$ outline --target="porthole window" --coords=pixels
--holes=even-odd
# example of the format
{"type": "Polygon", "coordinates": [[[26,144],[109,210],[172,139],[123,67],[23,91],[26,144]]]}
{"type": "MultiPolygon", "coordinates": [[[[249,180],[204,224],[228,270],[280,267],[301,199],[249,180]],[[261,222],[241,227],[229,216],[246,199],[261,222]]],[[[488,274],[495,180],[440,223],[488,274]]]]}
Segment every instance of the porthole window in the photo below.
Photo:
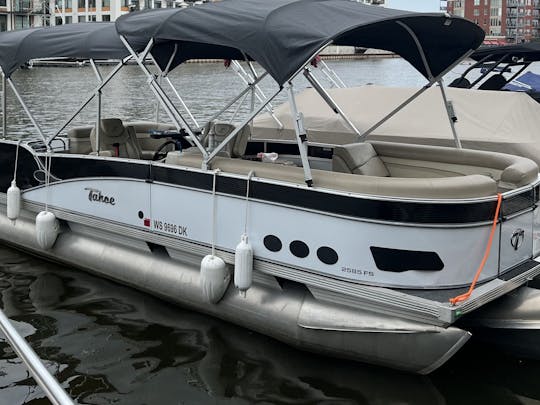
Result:
{"type": "Polygon", "coordinates": [[[338,255],[336,251],[329,247],[325,246],[321,247],[320,247],[317,251],[317,256],[321,262],[322,262],[328,265],[332,265],[338,262],[338,255]]]}
{"type": "Polygon", "coordinates": [[[279,252],[282,248],[282,243],[280,239],[276,236],[272,235],[269,235],[265,236],[263,241],[264,245],[269,251],[274,252],[279,252]]]}
{"type": "Polygon", "coordinates": [[[306,243],[303,242],[298,240],[294,240],[296,241],[291,242],[289,246],[291,253],[295,256],[299,258],[304,258],[308,256],[309,254],[309,248],[306,243]]]}

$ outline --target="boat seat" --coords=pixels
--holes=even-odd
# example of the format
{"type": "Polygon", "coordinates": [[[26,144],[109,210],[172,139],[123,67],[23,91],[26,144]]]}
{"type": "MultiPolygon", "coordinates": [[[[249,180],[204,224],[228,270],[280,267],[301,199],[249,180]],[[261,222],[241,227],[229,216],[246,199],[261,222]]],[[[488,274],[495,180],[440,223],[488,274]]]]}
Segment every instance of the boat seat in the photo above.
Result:
{"type": "Polygon", "coordinates": [[[69,141],[69,149],[70,153],[77,154],[89,154],[92,150],[92,146],[90,140],[90,134],[92,130],[92,126],[81,126],[79,127],[73,127],[68,130],[67,134],[69,141]]]}
{"type": "Polygon", "coordinates": [[[454,79],[448,86],[448,87],[463,88],[470,88],[471,84],[471,82],[467,79],[463,77],[461,77],[454,79]]]}
{"type": "MultiPolygon", "coordinates": [[[[314,189],[338,190],[351,193],[398,197],[417,198],[442,198],[453,199],[492,196],[497,193],[497,183],[488,176],[477,174],[455,177],[433,178],[404,178],[361,175],[313,169],[312,174],[314,182],[314,189]]],[[[298,186],[305,186],[303,168],[276,164],[217,156],[213,160],[210,165],[210,169],[219,169],[223,172],[247,176],[252,170],[256,177],[294,184],[298,186]]],[[[202,156],[195,148],[191,148],[186,151],[173,151],[168,153],[165,163],[189,168],[201,169],[202,164],[202,156]]]]}
{"type": "Polygon", "coordinates": [[[364,142],[337,146],[335,147],[332,159],[332,171],[337,172],[348,173],[365,175],[383,177],[388,177],[390,174],[383,161],[381,160],[376,151],[370,143],[364,142]]]}
{"type": "MultiPolygon", "coordinates": [[[[225,149],[232,158],[239,158],[244,156],[248,141],[251,136],[251,129],[249,125],[245,125],[239,132],[235,138],[226,145],[225,149]]],[[[217,145],[227,137],[232,131],[236,129],[235,125],[228,123],[220,122],[216,122],[211,130],[213,131],[217,145]]]]}
{"type": "MultiPolygon", "coordinates": [[[[141,159],[141,149],[137,142],[135,132],[124,127],[122,120],[115,118],[109,118],[100,120],[100,154],[116,157],[130,158],[135,159],[141,159]]],[[[94,127],[90,134],[90,141],[92,145],[93,153],[97,153],[97,148],[96,131],[94,127]]]]}
{"type": "Polygon", "coordinates": [[[506,85],[507,81],[503,75],[501,74],[495,74],[487,79],[487,80],[478,87],[479,90],[500,90],[506,85]]]}

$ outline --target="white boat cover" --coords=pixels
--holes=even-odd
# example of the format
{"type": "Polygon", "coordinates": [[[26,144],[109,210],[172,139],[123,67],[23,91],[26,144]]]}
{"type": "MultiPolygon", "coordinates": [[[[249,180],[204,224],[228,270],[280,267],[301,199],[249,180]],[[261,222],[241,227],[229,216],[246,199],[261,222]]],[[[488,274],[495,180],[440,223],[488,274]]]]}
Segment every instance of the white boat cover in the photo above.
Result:
{"type": "MultiPolygon", "coordinates": [[[[446,88],[448,99],[452,101],[457,118],[456,130],[464,148],[503,152],[527,157],[540,164],[540,105],[526,94],[517,92],[472,90],[456,88],[446,88]]],[[[428,90],[373,132],[368,139],[447,146],[454,146],[453,137],[440,89],[435,87],[428,90]]],[[[328,89],[329,93],[361,132],[368,129],[414,93],[418,89],[368,85],[360,87],[328,89]]],[[[341,117],[333,112],[316,93],[314,89],[307,89],[296,96],[298,108],[303,113],[309,141],[317,143],[342,144],[356,142],[357,137],[341,117]]],[[[284,130],[278,130],[275,122],[267,112],[255,119],[252,139],[265,139],[296,140],[288,102],[275,108],[275,113],[284,125],[284,130]]]]}

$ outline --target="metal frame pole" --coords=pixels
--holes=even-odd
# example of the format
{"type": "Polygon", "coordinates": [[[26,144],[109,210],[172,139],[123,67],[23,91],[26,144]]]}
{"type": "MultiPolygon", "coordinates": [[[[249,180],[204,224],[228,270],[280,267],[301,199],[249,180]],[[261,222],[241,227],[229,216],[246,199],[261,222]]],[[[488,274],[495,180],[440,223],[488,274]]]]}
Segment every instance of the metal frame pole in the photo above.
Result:
{"type": "MultiPolygon", "coordinates": [[[[258,114],[265,108],[263,104],[256,109],[243,121],[211,152],[206,161],[206,165],[226,146],[228,142],[232,139],[258,114]]],[[[268,99],[268,103],[272,100],[280,93],[282,89],[280,88],[268,99]]]]}
{"type": "Polygon", "coordinates": [[[307,66],[304,70],[304,75],[309,82],[320,95],[323,99],[336,114],[340,115],[349,127],[360,137],[361,133],[354,124],[348,117],[345,113],[332,98],[328,92],[327,92],[313,75],[307,66]]]}
{"type": "Polygon", "coordinates": [[[125,58],[118,64],[115,67],[105,78],[102,82],[92,93],[81,105],[75,113],[58,129],[56,133],[51,136],[47,139],[47,143],[49,143],[61,133],[73,120],[93,99],[96,95],[118,72],[132,56],[129,56],[125,58]]]}
{"type": "Polygon", "coordinates": [[[447,113],[450,125],[453,135],[456,148],[461,149],[462,147],[461,143],[456,130],[455,126],[455,122],[457,122],[457,118],[455,115],[454,109],[452,103],[447,98],[443,83],[442,77],[438,82],[443,100],[447,113]]]}
{"type": "Polygon", "coordinates": [[[289,82],[287,86],[290,107],[295,126],[295,131],[304,173],[305,181],[308,187],[312,187],[313,181],[308,155],[307,135],[303,123],[303,115],[298,111],[295,99],[292,82],[289,82]]]}
{"type": "MultiPolygon", "coordinates": [[[[238,61],[234,60],[232,61],[233,69],[244,83],[249,86],[250,82],[254,80],[252,77],[251,78],[238,61]]],[[[271,103],[267,103],[265,108],[268,112],[277,125],[280,130],[284,128],[284,126],[274,113],[273,107],[271,103]]],[[[255,94],[259,102],[263,103],[265,102],[266,96],[262,90],[259,85],[255,85],[256,92],[255,94]]]]}
{"type": "MultiPolygon", "coordinates": [[[[244,90],[231,100],[221,109],[210,118],[209,121],[210,122],[214,120],[218,117],[225,111],[227,110],[241,98],[248,92],[249,92],[251,88],[252,87],[248,85],[244,90]]],[[[263,74],[256,79],[252,85],[256,85],[257,84],[264,78],[268,75],[268,72],[264,72],[263,74]]],[[[269,99],[266,99],[266,103],[268,103],[269,99]]],[[[273,96],[270,100],[274,98],[276,96],[273,96]]]]}
{"type": "MultiPolygon", "coordinates": [[[[96,134],[96,146],[97,154],[99,157],[100,151],[100,143],[101,121],[101,116],[102,96],[102,92],[100,88],[97,92],[97,111],[96,134]]],[[[103,82],[103,78],[96,65],[95,64],[93,59],[89,60],[99,82],[101,83],[103,82]]]]}
{"type": "Polygon", "coordinates": [[[153,46],[153,38],[149,41],[144,51],[139,56],[135,51],[129,44],[129,43],[124,36],[120,35],[121,40],[132,55],[143,72],[147,77],[150,87],[168,114],[179,130],[182,128],[182,124],[186,126],[186,129],[190,138],[199,149],[205,158],[208,156],[207,151],[193,132],[182,115],[178,111],[164,92],[162,88],[156,83],[155,76],[148,70],[144,64],[144,59],[150,52],[153,46]]]}
{"type": "Polygon", "coordinates": [[[54,405],[72,405],[73,401],[71,399],[62,388],[56,379],[50,374],[37,355],[23,337],[22,338],[1,309],[0,312],[0,328],[6,337],[13,349],[22,360],[38,384],[45,392],[47,396],[54,405]]]}
{"type": "Polygon", "coordinates": [[[464,59],[474,52],[474,50],[470,50],[446,69],[442,72],[435,78],[429,81],[426,85],[411,96],[402,103],[379,121],[367,130],[360,136],[360,140],[364,140],[366,137],[392,117],[424,92],[430,88],[435,83],[441,79],[446,73],[452,69],[464,59]]]}
{"type": "Polygon", "coordinates": [[[2,77],[2,128],[2,132],[3,138],[7,138],[7,88],[6,77],[4,73],[3,72],[1,73],[2,77]]]}
{"type": "Polygon", "coordinates": [[[323,73],[336,87],[344,88],[348,87],[345,84],[336,72],[332,69],[321,59],[318,63],[320,63],[322,67],[321,70],[323,73]]]}
{"type": "Polygon", "coordinates": [[[38,133],[39,134],[46,145],[48,150],[49,146],[47,142],[47,139],[42,131],[40,127],[22,98],[13,82],[11,79],[12,78],[8,78],[6,79],[14,93],[16,97],[21,105],[34,126],[38,133]]]}

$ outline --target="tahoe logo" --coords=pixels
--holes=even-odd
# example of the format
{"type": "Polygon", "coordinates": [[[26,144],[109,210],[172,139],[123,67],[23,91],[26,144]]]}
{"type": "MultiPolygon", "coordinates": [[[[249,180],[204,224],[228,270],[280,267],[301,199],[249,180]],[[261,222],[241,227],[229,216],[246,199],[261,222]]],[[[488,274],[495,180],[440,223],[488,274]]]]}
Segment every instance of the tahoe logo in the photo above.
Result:
{"type": "Polygon", "coordinates": [[[106,204],[115,205],[115,198],[113,197],[106,196],[102,194],[101,190],[96,189],[92,188],[85,188],[84,190],[88,191],[88,200],[92,202],[100,202],[106,204]]]}

